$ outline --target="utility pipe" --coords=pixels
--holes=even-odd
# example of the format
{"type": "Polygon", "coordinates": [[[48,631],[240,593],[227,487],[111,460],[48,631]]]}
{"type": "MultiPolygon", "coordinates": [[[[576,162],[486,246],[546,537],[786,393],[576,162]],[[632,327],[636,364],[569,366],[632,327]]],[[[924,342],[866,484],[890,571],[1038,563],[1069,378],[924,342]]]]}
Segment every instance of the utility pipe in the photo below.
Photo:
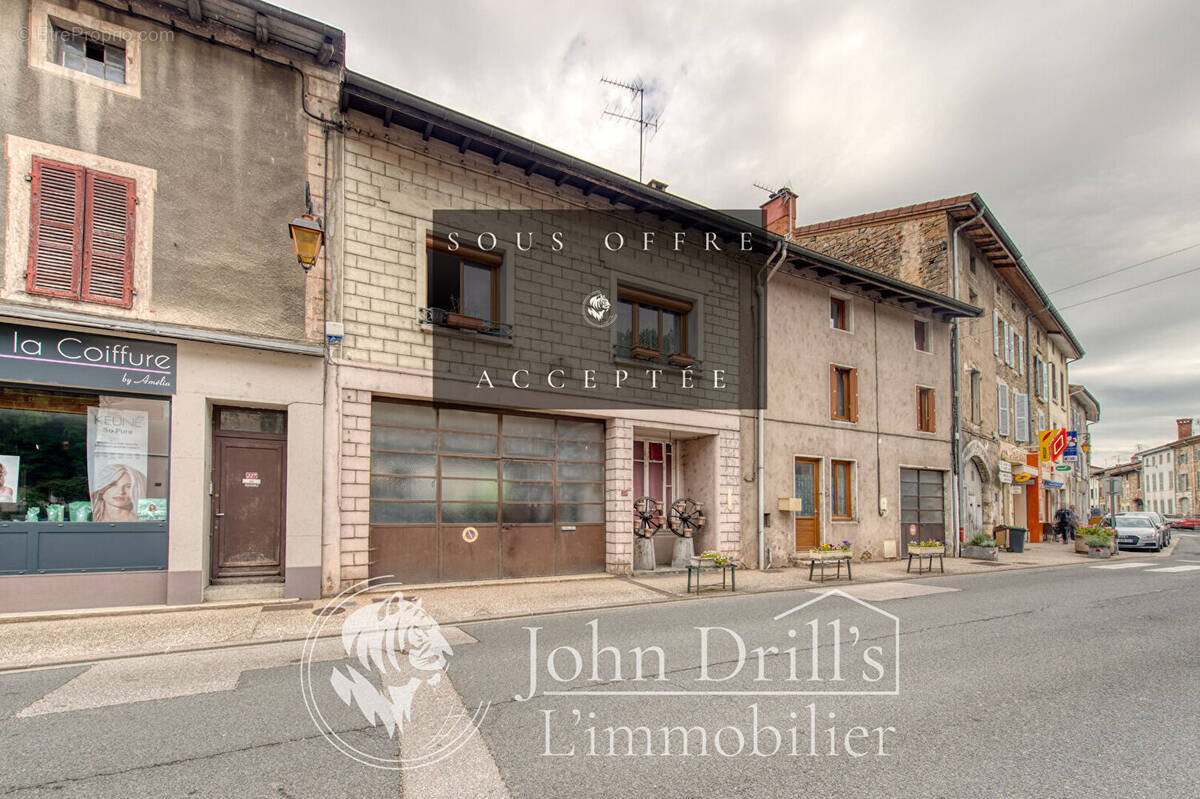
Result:
{"type": "MultiPolygon", "coordinates": [[[[954,553],[957,557],[961,552],[961,542],[963,526],[962,510],[965,503],[962,458],[961,389],[961,364],[959,328],[959,320],[956,316],[953,322],[951,348],[952,362],[952,391],[954,415],[952,450],[954,513],[955,522],[954,553]]],[[[973,217],[953,228],[951,239],[952,265],[952,295],[955,300],[959,299],[958,237],[960,231],[978,221],[985,213],[981,210],[973,217]]]]}
{"type": "Polygon", "coordinates": [[[766,369],[767,365],[766,284],[783,263],[787,256],[786,242],[781,239],[756,276],[755,291],[758,309],[757,330],[757,363],[758,369],[756,437],[757,527],[758,549],[758,569],[765,570],[765,530],[764,517],[766,512],[764,486],[764,437],[766,394],[766,369]]]}

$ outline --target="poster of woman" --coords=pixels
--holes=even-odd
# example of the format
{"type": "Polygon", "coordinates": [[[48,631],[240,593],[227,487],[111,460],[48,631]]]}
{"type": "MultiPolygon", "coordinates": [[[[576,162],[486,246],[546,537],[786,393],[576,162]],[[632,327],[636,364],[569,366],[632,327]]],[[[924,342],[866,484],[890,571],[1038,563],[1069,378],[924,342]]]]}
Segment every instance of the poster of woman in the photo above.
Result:
{"type": "Polygon", "coordinates": [[[91,520],[95,522],[138,522],[138,502],[146,496],[148,414],[144,411],[105,407],[89,407],[87,429],[89,492],[91,500],[91,520]]]}
{"type": "Polygon", "coordinates": [[[19,455],[0,455],[0,503],[15,503],[17,499],[17,493],[19,478],[19,455]]]}
{"type": "Polygon", "coordinates": [[[97,481],[99,488],[91,492],[92,511],[92,522],[132,522],[138,520],[137,510],[139,501],[145,494],[145,475],[135,468],[122,463],[110,463],[100,467],[97,473],[97,481]]]}

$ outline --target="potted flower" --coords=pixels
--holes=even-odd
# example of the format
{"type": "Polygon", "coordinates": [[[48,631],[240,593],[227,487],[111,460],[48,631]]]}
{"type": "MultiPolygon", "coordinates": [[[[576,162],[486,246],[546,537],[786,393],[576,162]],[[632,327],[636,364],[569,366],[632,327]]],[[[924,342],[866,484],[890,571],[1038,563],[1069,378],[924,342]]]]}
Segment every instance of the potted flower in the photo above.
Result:
{"type": "Polygon", "coordinates": [[[1088,557],[1093,558],[1107,558],[1111,556],[1112,552],[1109,546],[1110,537],[1099,535],[1090,534],[1082,537],[1084,545],[1088,548],[1088,557]]]}
{"type": "Polygon", "coordinates": [[[909,543],[910,549],[917,549],[921,555],[943,555],[945,551],[945,546],[944,542],[933,540],[926,540],[909,543]]]}
{"type": "Polygon", "coordinates": [[[810,550],[810,559],[822,560],[827,559],[833,560],[843,558],[852,557],[853,549],[851,542],[844,540],[838,544],[826,543],[810,550]]]}
{"type": "Polygon", "coordinates": [[[1086,539],[1091,536],[1103,539],[1102,545],[1108,548],[1110,554],[1116,554],[1117,550],[1116,535],[1115,529],[1098,524],[1084,527],[1077,531],[1075,539],[1075,552],[1090,554],[1090,549],[1086,539]]]}
{"type": "Polygon", "coordinates": [[[981,531],[963,545],[962,557],[998,561],[998,547],[996,541],[981,531]]]}
{"type": "Polygon", "coordinates": [[[695,556],[696,565],[709,568],[713,568],[724,567],[730,563],[730,558],[725,554],[715,551],[710,550],[702,552],[699,556],[695,556]]]}

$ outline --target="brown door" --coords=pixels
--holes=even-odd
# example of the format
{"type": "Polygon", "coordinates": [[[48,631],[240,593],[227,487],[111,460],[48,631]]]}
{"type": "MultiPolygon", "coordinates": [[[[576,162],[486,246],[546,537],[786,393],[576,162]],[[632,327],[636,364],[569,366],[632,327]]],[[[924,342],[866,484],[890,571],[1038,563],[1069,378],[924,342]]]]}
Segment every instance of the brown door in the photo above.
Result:
{"type": "MultiPolygon", "coordinates": [[[[212,556],[212,575],[214,580],[244,578],[279,578],[283,575],[286,437],[281,433],[220,429],[222,408],[218,410],[213,439],[214,474],[212,556]]],[[[245,414],[279,413],[237,410],[244,422],[245,414]]],[[[272,421],[260,427],[278,427],[272,421]]]]}
{"type": "Polygon", "coordinates": [[[795,512],[795,542],[797,551],[806,550],[820,545],[820,516],[819,512],[820,482],[820,463],[817,459],[795,458],[795,487],[794,496],[801,500],[801,509],[795,512]]]}

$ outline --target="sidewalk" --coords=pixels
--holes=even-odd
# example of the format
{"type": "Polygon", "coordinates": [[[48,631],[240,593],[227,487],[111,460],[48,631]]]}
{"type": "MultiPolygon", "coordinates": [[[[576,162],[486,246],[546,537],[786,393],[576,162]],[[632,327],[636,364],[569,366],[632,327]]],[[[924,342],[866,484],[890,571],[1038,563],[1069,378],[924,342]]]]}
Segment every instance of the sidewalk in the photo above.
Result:
{"type": "MultiPolygon", "coordinates": [[[[216,607],[200,606],[168,611],[158,608],[135,613],[124,610],[45,614],[52,618],[37,618],[38,614],[0,615],[0,671],[141,655],[304,640],[324,600],[216,607]]],[[[405,597],[418,599],[440,626],[566,611],[727,597],[712,572],[706,572],[703,594],[686,593],[687,579],[684,573],[622,577],[603,575],[450,585],[436,584],[407,587],[405,597]]],[[[827,588],[942,576],[936,563],[932,574],[906,573],[907,560],[854,563],[854,581],[828,579],[825,583],[808,581],[808,567],[778,568],[767,571],[738,570],[736,595],[777,591],[827,588]]],[[[1001,553],[997,562],[945,557],[945,575],[957,576],[1005,570],[1096,563],[1066,544],[1028,544],[1024,553],[1001,553]]],[[[1166,557],[1174,547],[1162,553],[1122,553],[1122,559],[1166,557]]],[[[330,634],[337,634],[341,624],[327,624],[330,634]]]]}

